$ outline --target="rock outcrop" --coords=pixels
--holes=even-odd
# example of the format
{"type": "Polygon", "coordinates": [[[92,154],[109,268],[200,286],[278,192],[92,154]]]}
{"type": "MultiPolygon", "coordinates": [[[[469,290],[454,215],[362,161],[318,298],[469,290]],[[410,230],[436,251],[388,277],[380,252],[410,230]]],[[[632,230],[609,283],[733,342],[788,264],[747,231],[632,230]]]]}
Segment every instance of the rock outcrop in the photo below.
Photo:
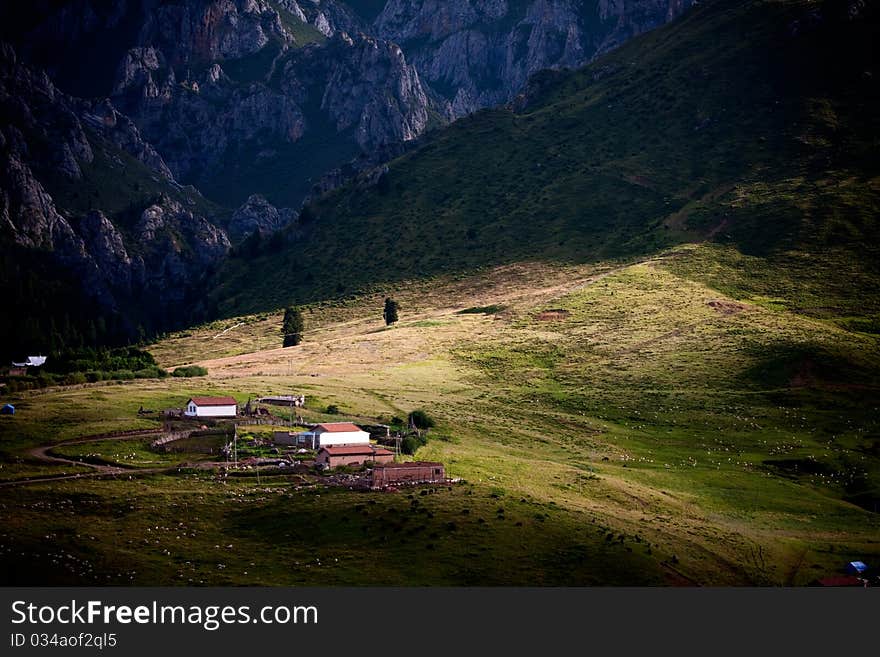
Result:
{"type": "MultiPolygon", "coordinates": [[[[22,46],[54,75],[84,93],[108,76],[102,91],[156,148],[174,178],[207,190],[215,199],[234,208],[254,193],[265,194],[274,202],[296,207],[311,184],[349,159],[368,155],[394,142],[414,140],[426,130],[430,116],[449,121],[481,108],[510,102],[524,89],[530,76],[543,69],[580,66],[633,36],[668,21],[689,7],[693,0],[523,0],[388,0],[384,3],[349,3],[342,0],[196,0],[168,3],[151,0],[72,0],[59,8],[49,0],[33,0],[44,15],[21,39],[22,46]],[[65,57],[52,57],[47,51],[65,53],[82,68],[104,69],[111,60],[114,68],[86,85],[65,57]],[[243,172],[260,170],[257,187],[243,172]],[[313,157],[309,152],[321,144],[329,154],[313,157]],[[52,44],[40,50],[33,42],[52,44]],[[105,55],[95,62],[92,51],[105,55]]],[[[62,152],[61,166],[73,169],[73,159],[62,152]]],[[[145,153],[141,156],[157,167],[156,159],[145,153]]]]}
{"type": "MultiPolygon", "coordinates": [[[[149,9],[136,43],[122,57],[112,89],[112,101],[134,120],[145,135],[158,148],[176,178],[205,186],[224,172],[230,159],[242,166],[251,164],[303,171],[305,177],[322,173],[303,166],[289,151],[304,138],[331,123],[347,157],[392,142],[417,138],[427,124],[429,102],[414,68],[408,64],[401,49],[390,42],[340,30],[360,25],[357,19],[340,4],[324,7],[334,19],[333,26],[319,18],[322,9],[313,3],[279,2],[215,0],[200,4],[186,3],[149,9]],[[323,43],[300,48],[295,35],[282,23],[279,11],[288,11],[288,21],[305,20],[308,11],[317,29],[330,37],[323,43]]],[[[254,191],[271,192],[275,189],[237,189],[239,203],[254,191]]]]}
{"type": "Polygon", "coordinates": [[[249,197],[245,203],[234,212],[227,226],[227,231],[233,242],[237,242],[258,231],[262,235],[268,235],[284,227],[296,218],[296,213],[288,208],[280,210],[273,205],[263,196],[256,194],[249,197]]]}
{"type": "Polygon", "coordinates": [[[459,117],[480,108],[508,102],[522,89],[531,75],[543,69],[580,66],[637,34],[658,26],[674,18],[691,5],[693,0],[595,0],[589,3],[570,0],[534,0],[514,3],[507,0],[389,0],[373,24],[374,34],[400,44],[426,83],[442,100],[442,109],[449,118],[459,117]]]}
{"type": "MultiPolygon", "coordinates": [[[[182,194],[167,165],[150,144],[144,141],[134,123],[117,111],[110,101],[86,101],[72,98],[59,91],[44,73],[35,72],[19,61],[9,44],[0,44],[0,115],[5,119],[0,127],[0,236],[7,245],[48,253],[78,281],[84,294],[110,313],[129,303],[132,298],[150,298],[155,304],[143,311],[164,313],[186,301],[188,286],[200,279],[227,253],[230,243],[225,231],[173,198],[182,194]],[[134,226],[119,227],[103,208],[83,209],[82,194],[91,189],[98,195],[105,175],[120,176],[107,182],[121,187],[125,175],[136,175],[136,180],[148,181],[154,188],[168,190],[141,212],[136,209],[142,198],[132,196],[122,214],[141,213],[134,226]]],[[[149,316],[137,318],[149,325],[149,316]]],[[[89,200],[88,204],[100,204],[101,200],[89,200]]]]}

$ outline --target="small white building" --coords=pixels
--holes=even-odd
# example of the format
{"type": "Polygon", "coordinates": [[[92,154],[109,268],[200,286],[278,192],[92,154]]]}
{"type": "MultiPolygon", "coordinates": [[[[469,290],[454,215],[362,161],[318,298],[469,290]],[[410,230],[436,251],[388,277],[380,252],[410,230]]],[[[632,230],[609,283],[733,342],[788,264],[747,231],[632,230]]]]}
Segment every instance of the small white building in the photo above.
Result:
{"type": "Polygon", "coordinates": [[[359,427],[351,423],[324,423],[318,425],[312,431],[315,435],[316,449],[327,446],[338,445],[368,445],[370,442],[370,434],[359,427]]]}
{"type": "Polygon", "coordinates": [[[12,362],[13,366],[18,367],[37,367],[42,366],[46,361],[48,357],[40,355],[38,356],[28,356],[24,362],[12,362]]]}
{"type": "Polygon", "coordinates": [[[190,398],[187,403],[183,414],[190,417],[237,417],[237,401],[232,397],[226,397],[198,397],[190,398]]]}
{"type": "Polygon", "coordinates": [[[317,450],[325,446],[356,445],[370,445],[370,434],[352,423],[326,423],[317,425],[313,430],[295,433],[287,431],[274,431],[274,443],[278,445],[297,446],[317,450]]]}

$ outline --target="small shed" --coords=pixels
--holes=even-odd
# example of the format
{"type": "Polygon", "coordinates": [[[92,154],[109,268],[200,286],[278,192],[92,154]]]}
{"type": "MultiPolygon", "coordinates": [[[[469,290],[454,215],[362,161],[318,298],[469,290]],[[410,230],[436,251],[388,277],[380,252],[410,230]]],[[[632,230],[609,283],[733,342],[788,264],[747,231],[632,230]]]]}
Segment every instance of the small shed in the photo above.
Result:
{"type": "Polygon", "coordinates": [[[860,561],[851,561],[847,566],[847,572],[853,575],[860,575],[868,570],[868,566],[864,562],[860,561]]]}
{"type": "Polygon", "coordinates": [[[0,414],[5,415],[15,415],[15,407],[10,404],[4,404],[0,409],[0,414]]]}

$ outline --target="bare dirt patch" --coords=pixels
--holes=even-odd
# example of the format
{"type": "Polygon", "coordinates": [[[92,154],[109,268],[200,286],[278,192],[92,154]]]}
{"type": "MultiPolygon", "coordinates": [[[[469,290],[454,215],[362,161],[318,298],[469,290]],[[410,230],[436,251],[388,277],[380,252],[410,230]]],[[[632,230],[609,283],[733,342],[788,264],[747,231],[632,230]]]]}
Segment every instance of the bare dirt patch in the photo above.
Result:
{"type": "Polygon", "coordinates": [[[570,311],[563,309],[551,309],[542,312],[535,316],[538,321],[561,321],[567,319],[570,315],[570,311]]]}
{"type": "Polygon", "coordinates": [[[733,315],[748,310],[748,306],[739,302],[723,299],[714,299],[707,301],[707,305],[722,314],[727,315],[733,315]]]}

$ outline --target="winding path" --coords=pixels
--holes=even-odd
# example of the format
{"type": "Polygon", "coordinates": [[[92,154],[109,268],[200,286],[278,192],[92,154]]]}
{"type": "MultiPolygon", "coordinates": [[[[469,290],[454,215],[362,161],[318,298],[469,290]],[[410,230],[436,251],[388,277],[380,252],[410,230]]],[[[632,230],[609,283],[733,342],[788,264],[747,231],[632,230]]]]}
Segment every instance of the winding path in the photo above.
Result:
{"type": "Polygon", "coordinates": [[[179,464],[157,468],[128,468],[116,465],[96,464],[53,455],[51,451],[59,447],[112,440],[137,440],[162,434],[160,430],[144,430],[140,431],[126,431],[99,435],[30,448],[25,452],[27,456],[46,464],[85,467],[91,468],[93,471],[71,474],[38,476],[0,482],[0,488],[30,484],[73,479],[93,478],[126,474],[132,475],[151,474],[173,471],[184,465],[188,467],[211,468],[221,464],[210,462],[204,462],[197,464],[179,464]]]}

